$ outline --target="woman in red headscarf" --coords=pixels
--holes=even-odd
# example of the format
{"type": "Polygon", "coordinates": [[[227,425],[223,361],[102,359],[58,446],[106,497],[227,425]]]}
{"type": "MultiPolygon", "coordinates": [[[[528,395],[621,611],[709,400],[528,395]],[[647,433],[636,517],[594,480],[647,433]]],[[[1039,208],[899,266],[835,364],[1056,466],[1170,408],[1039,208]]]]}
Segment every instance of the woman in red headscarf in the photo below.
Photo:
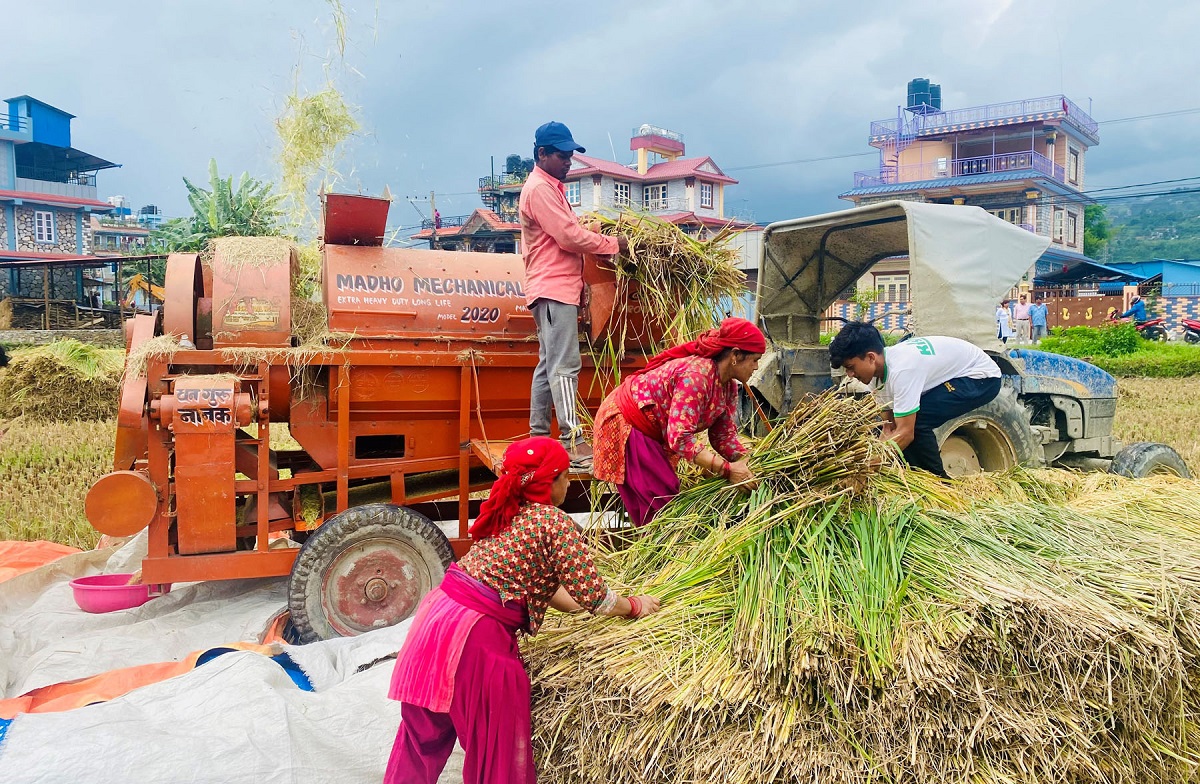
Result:
{"type": "Polygon", "coordinates": [[[465,750],[464,783],[533,784],[535,776],[531,739],[530,682],[518,653],[516,632],[537,633],[549,605],[567,612],[585,610],[594,614],[640,618],[658,611],[659,600],[649,596],[618,597],[599,575],[578,526],[559,508],[568,490],[569,455],[556,439],[536,437],[512,443],[505,452],[502,471],[470,530],[475,544],[419,606],[393,672],[389,696],[401,702],[402,721],[387,767],[385,782],[396,784],[435,784],[457,740],[465,750]]]}
{"type": "Polygon", "coordinates": [[[670,349],[652,358],[644,369],[624,379],[621,385],[603,401],[595,420],[593,477],[615,483],[634,525],[643,526],[680,490],[675,465],[682,458],[745,489],[754,487],[754,477],[744,458],[746,450],[737,438],[735,420],[738,381],[745,383],[752,376],[767,345],[764,335],[753,323],[741,318],[728,318],[716,329],[706,331],[692,341],[670,349]],[[707,429],[709,447],[696,437],[707,429]]]}

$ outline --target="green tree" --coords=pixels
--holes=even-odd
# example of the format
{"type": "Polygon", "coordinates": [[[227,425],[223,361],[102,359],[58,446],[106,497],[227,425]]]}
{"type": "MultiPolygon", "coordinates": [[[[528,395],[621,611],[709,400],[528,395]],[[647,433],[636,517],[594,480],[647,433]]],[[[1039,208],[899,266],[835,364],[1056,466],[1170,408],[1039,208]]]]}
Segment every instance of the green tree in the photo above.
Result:
{"type": "Polygon", "coordinates": [[[282,196],[272,193],[272,185],[250,177],[249,173],[243,173],[235,188],[232,176],[224,179],[220,175],[214,158],[209,165],[209,189],[198,187],[185,177],[184,181],[193,215],[169,220],[151,234],[147,249],[147,253],[198,252],[203,250],[209,240],[216,237],[233,236],[268,236],[281,234],[282,196]]]}
{"type": "Polygon", "coordinates": [[[1101,204],[1092,204],[1085,207],[1084,224],[1084,252],[1086,256],[1095,259],[1100,259],[1117,230],[1109,221],[1106,205],[1101,204]]]}

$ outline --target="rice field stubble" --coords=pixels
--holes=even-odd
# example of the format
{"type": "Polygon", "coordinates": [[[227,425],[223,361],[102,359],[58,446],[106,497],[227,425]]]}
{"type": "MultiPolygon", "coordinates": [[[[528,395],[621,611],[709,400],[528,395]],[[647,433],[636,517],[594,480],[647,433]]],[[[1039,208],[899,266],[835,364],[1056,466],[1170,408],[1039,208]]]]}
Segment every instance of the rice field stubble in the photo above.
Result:
{"type": "MultiPolygon", "coordinates": [[[[15,540],[45,539],[84,548],[93,546],[99,536],[84,518],[83,505],[87,490],[97,478],[110,470],[116,421],[49,423],[36,423],[19,419],[0,423],[0,539],[15,540]]],[[[1159,441],[1175,447],[1195,472],[1200,473],[1200,392],[1196,379],[1120,379],[1120,398],[1114,433],[1125,441],[1159,441]]],[[[278,448],[295,448],[299,445],[288,441],[285,425],[272,425],[272,440],[278,448]]]]}

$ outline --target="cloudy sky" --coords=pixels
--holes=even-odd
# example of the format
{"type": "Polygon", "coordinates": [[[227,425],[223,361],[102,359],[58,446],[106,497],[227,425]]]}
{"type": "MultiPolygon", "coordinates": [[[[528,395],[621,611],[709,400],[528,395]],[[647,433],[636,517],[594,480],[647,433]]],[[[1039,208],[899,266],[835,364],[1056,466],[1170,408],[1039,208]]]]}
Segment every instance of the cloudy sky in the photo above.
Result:
{"type": "Polygon", "coordinates": [[[942,84],[946,109],[1064,93],[1101,121],[1101,146],[1088,153],[1088,189],[1200,175],[1200,113],[1109,123],[1105,121],[1200,107],[1195,84],[1200,75],[1200,4],[1051,0],[966,0],[838,3],[617,0],[601,3],[346,1],[348,47],[343,61],[331,56],[336,34],[327,0],[167,0],[157,3],[97,3],[90,0],[0,0],[7,35],[0,53],[0,98],[27,93],[74,114],[74,146],[123,165],[99,175],[101,195],[124,194],[136,207],[155,202],[170,216],[187,210],[181,176],[204,181],[208,159],[215,156],[222,171],[275,179],[278,171],[274,121],[293,86],[313,91],[331,78],[355,107],[363,130],[345,149],[337,167],[345,189],[397,195],[390,223],[398,228],[417,223],[428,204],[404,201],[436,190],[441,215],[467,214],[480,204],[473,190],[495,155],[499,171],[508,152],[530,153],[533,128],[550,118],[566,122],[591,154],[628,163],[630,129],[647,122],[684,133],[688,156],[708,155],[741,183],[726,194],[727,211],[763,222],[839,209],[853,171],[878,165],[866,140],[870,120],[894,116],[910,77],[927,77],[942,84]],[[797,161],[866,153],[810,163],[797,161]]]}

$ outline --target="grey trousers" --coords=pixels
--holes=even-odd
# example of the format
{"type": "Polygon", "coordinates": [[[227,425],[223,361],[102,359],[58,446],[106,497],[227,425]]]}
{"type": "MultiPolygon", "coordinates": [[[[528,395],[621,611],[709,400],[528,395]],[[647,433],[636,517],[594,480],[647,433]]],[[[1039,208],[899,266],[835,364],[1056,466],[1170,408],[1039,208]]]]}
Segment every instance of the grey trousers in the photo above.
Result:
{"type": "Polygon", "coordinates": [[[578,325],[578,306],[540,298],[530,307],[535,321],[539,342],[539,360],[533,375],[531,390],[530,431],[532,436],[548,436],[551,428],[551,405],[556,413],[562,442],[569,450],[583,435],[576,407],[578,379],[582,364],[579,348],[578,325]]]}

